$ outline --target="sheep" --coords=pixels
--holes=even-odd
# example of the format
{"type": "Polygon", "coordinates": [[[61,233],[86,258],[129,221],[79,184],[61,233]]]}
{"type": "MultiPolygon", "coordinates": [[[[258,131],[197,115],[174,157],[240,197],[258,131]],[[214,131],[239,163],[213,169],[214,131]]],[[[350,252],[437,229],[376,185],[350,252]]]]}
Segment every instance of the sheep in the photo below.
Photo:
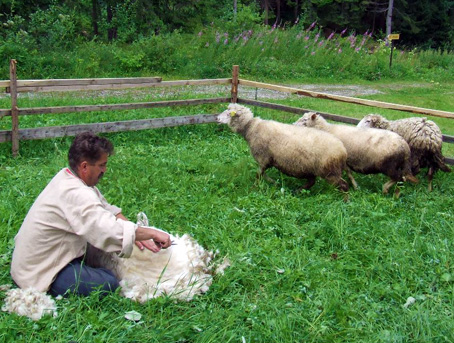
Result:
{"type": "MultiPolygon", "coordinates": [[[[312,127],[332,134],[340,139],[344,145],[347,151],[347,165],[351,170],[365,174],[383,173],[391,179],[384,184],[382,190],[384,194],[387,194],[390,188],[399,181],[404,181],[408,180],[417,184],[418,180],[411,174],[410,163],[410,148],[404,139],[397,134],[393,132],[369,128],[360,128],[347,125],[337,124],[330,124],[320,115],[314,112],[307,112],[293,125],[312,127]]],[[[396,187],[395,196],[398,197],[400,191],[396,187]]],[[[352,180],[353,185],[356,189],[356,183],[352,180]]],[[[350,177],[351,172],[347,171],[350,177]]]]}
{"type": "MultiPolygon", "coordinates": [[[[120,295],[142,303],[152,298],[165,295],[181,300],[189,301],[197,294],[202,294],[207,292],[212,282],[213,275],[223,274],[225,268],[231,264],[226,257],[220,264],[213,262],[218,252],[207,251],[193,239],[189,234],[180,235],[171,235],[172,244],[169,248],[162,250],[158,253],[153,253],[146,249],[142,251],[135,246],[130,258],[120,258],[114,253],[107,253],[88,245],[86,256],[86,264],[95,267],[104,267],[112,271],[120,281],[120,295]]],[[[137,216],[139,226],[148,227],[148,217],[141,211],[137,216]]]]}
{"type": "MultiPolygon", "coordinates": [[[[104,252],[88,244],[84,263],[93,267],[102,267],[110,269],[120,281],[120,295],[135,301],[142,303],[156,297],[165,295],[178,300],[191,301],[195,295],[207,292],[212,282],[214,275],[223,274],[225,269],[230,265],[230,261],[225,256],[221,262],[215,261],[218,251],[214,252],[206,250],[190,235],[186,234],[181,236],[171,235],[173,242],[172,246],[157,253],[153,253],[146,249],[141,251],[135,246],[130,258],[120,258],[117,254],[104,252]]],[[[57,317],[57,309],[54,299],[45,293],[32,289],[8,289],[12,286],[4,285],[0,289],[7,291],[2,310],[28,317],[34,320],[39,320],[45,313],[57,317]]],[[[138,224],[142,226],[148,226],[148,219],[142,211],[138,216],[138,224]]]]}
{"type": "Polygon", "coordinates": [[[346,166],[347,152],[340,140],[329,134],[312,129],[299,127],[270,120],[265,120],[254,116],[249,108],[236,104],[229,104],[228,109],[217,115],[217,122],[228,125],[232,131],[241,135],[248,143],[252,155],[259,166],[257,177],[262,177],[271,182],[276,182],[264,172],[273,166],[288,176],[307,179],[307,183],[301,188],[309,189],[314,185],[317,175],[330,183],[337,186],[341,191],[348,192],[348,183],[342,179],[342,173],[346,166]]]}
{"type": "Polygon", "coordinates": [[[445,172],[450,172],[451,170],[445,163],[442,153],[442,133],[438,126],[433,121],[422,118],[414,117],[391,121],[380,115],[375,114],[371,114],[366,116],[358,123],[357,127],[364,127],[384,129],[392,131],[398,134],[404,138],[410,146],[411,154],[411,168],[413,175],[417,175],[421,168],[428,168],[427,174],[428,182],[428,190],[432,192],[432,182],[435,172],[439,169],[445,172]]]}

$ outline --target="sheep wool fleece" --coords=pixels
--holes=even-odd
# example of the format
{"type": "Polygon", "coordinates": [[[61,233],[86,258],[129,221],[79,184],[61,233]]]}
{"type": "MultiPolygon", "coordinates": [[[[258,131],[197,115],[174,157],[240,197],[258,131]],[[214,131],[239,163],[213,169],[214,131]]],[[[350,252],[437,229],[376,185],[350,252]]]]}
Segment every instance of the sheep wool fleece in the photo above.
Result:
{"type": "Polygon", "coordinates": [[[84,255],[88,243],[106,252],[119,252],[121,257],[129,257],[133,249],[137,224],[114,217],[121,212],[120,208],[109,204],[97,188],[88,186],[68,169],[65,168],[58,172],[37,198],[28,213],[15,239],[15,245],[11,265],[11,276],[18,286],[23,289],[32,287],[40,291],[47,291],[58,273],[63,268],[71,261],[76,258],[84,255]]]}

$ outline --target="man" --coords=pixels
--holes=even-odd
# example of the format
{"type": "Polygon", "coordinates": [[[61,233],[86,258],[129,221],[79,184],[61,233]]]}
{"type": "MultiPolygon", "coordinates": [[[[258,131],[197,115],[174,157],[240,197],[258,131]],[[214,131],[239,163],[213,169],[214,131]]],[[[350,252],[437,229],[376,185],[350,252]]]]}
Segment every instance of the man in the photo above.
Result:
{"type": "Polygon", "coordinates": [[[113,291],[120,285],[112,272],[103,268],[93,268],[85,264],[83,259],[88,243],[106,252],[118,252],[120,257],[128,258],[131,254],[134,243],[142,249],[146,248],[154,252],[171,245],[170,236],[162,231],[139,226],[123,217],[120,208],[109,204],[95,186],[106,172],[107,162],[114,149],[112,143],[106,139],[87,132],[77,135],[68,152],[69,167],[58,172],[37,198],[28,213],[16,237],[11,266],[11,275],[16,284],[23,289],[32,287],[40,291],[47,291],[52,295],[63,295],[69,291],[78,294],[87,295],[96,290],[113,291]]]}

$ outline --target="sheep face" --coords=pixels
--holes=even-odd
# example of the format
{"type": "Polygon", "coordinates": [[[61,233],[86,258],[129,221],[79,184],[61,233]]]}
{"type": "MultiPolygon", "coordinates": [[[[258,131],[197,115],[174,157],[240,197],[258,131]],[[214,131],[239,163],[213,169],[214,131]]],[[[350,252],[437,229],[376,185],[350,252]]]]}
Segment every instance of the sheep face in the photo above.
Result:
{"type": "Polygon", "coordinates": [[[293,124],[297,126],[315,127],[317,124],[317,122],[322,118],[315,112],[308,112],[306,113],[293,124]]]}
{"type": "Polygon", "coordinates": [[[218,123],[226,124],[235,132],[240,132],[244,126],[254,118],[252,113],[250,109],[246,107],[236,104],[229,104],[228,109],[218,115],[216,119],[218,123]]]}
{"type": "Polygon", "coordinates": [[[216,120],[218,123],[225,124],[229,125],[232,117],[233,116],[237,113],[229,108],[221,113],[216,117],[216,120]]]}
{"type": "Polygon", "coordinates": [[[381,128],[386,120],[385,118],[380,115],[377,115],[372,114],[365,116],[357,125],[357,127],[372,128],[381,128]]]}

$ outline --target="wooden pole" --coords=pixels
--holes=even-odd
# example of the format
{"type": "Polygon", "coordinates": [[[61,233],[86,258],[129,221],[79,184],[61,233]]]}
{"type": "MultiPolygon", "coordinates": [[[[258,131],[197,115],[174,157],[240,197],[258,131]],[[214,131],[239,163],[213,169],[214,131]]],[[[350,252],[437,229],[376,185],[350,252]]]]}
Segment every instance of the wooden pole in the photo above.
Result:
{"type": "Polygon", "coordinates": [[[15,59],[11,59],[10,64],[10,87],[11,105],[12,127],[11,133],[12,147],[12,153],[15,158],[18,155],[19,149],[19,111],[17,105],[17,81],[16,66],[17,62],[15,59]]]}
{"type": "Polygon", "coordinates": [[[233,67],[232,74],[232,79],[231,98],[231,103],[236,103],[237,101],[238,96],[238,92],[239,72],[239,67],[238,65],[234,65],[233,67]]]}

